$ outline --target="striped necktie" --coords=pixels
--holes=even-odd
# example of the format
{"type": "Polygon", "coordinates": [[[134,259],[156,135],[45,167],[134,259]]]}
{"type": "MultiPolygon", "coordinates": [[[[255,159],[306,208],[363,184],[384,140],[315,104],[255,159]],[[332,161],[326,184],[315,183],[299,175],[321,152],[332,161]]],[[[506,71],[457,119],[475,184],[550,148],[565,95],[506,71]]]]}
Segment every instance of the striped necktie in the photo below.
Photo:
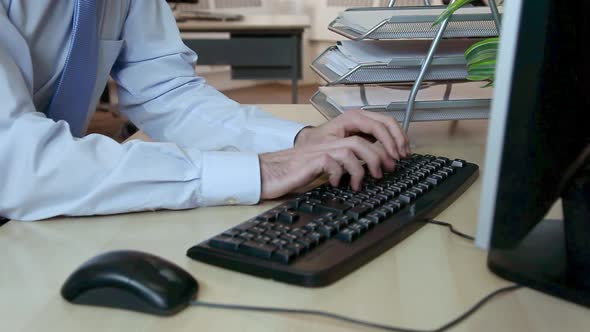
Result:
{"type": "Polygon", "coordinates": [[[55,121],[64,120],[69,123],[72,136],[81,137],[84,132],[91,100],[95,84],[98,60],[97,13],[96,0],[75,0],[74,12],[70,45],[64,68],[57,88],[47,112],[47,116],[55,121]]]}

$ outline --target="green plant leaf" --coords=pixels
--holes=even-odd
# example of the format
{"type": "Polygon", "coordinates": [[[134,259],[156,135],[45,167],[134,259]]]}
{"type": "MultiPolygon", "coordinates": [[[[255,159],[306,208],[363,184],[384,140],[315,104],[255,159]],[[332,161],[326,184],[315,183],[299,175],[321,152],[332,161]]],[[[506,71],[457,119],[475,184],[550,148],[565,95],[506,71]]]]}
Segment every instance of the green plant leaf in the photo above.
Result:
{"type": "Polygon", "coordinates": [[[489,81],[484,87],[494,86],[496,61],[499,44],[499,38],[488,38],[488,39],[475,43],[465,51],[465,57],[468,69],[468,80],[477,81],[489,81]]]}
{"type": "Polygon", "coordinates": [[[476,62],[472,59],[480,54],[492,54],[490,53],[496,54],[498,49],[499,43],[499,38],[495,37],[496,38],[489,38],[482,41],[476,43],[469,47],[465,52],[465,57],[468,63],[476,62]]]}
{"type": "Polygon", "coordinates": [[[491,81],[493,85],[494,76],[482,75],[468,75],[466,79],[472,81],[491,81]]]}
{"type": "Polygon", "coordinates": [[[476,52],[478,53],[471,54],[469,58],[466,58],[466,62],[468,66],[479,62],[491,60],[495,60],[497,56],[497,52],[494,50],[485,50],[487,51],[476,52]]]}
{"type": "Polygon", "coordinates": [[[493,59],[491,60],[487,60],[474,63],[469,65],[468,68],[470,71],[475,70],[490,70],[495,71],[496,61],[497,60],[493,59]]]}
{"type": "Polygon", "coordinates": [[[463,6],[474,1],[475,0],[456,0],[456,1],[449,5],[447,7],[440,15],[435,21],[432,25],[433,26],[439,25],[441,23],[446,19],[452,16],[454,12],[463,6]]]}

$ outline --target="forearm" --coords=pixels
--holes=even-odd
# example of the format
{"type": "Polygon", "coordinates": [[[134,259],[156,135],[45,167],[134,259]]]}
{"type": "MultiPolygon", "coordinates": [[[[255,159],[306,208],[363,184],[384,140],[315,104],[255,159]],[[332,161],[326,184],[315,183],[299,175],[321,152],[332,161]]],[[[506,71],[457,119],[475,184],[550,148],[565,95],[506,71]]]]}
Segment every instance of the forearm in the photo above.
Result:
{"type": "Polygon", "coordinates": [[[56,124],[42,117],[31,120],[24,116],[22,120],[12,124],[10,133],[2,132],[0,147],[0,158],[3,162],[3,183],[0,189],[0,215],[16,220],[37,220],[60,215],[79,216],[161,209],[184,209],[207,205],[232,204],[253,204],[259,201],[260,191],[259,166],[256,154],[205,152],[188,148],[181,148],[174,144],[132,141],[122,145],[104,136],[90,135],[77,141],[70,136],[64,123],[56,124]],[[14,143],[19,140],[19,149],[14,149],[14,143]],[[23,132],[31,133],[27,135],[18,134],[23,132]]]}
{"type": "Polygon", "coordinates": [[[238,150],[258,153],[284,149],[292,147],[294,138],[303,125],[275,118],[253,106],[243,106],[231,100],[207,84],[202,78],[196,77],[193,66],[197,58],[196,54],[184,45],[173,17],[164,1],[144,1],[134,0],[124,26],[122,37],[126,45],[111,73],[120,87],[120,102],[122,110],[133,122],[157,141],[172,141],[184,146],[194,147],[205,150],[238,150]],[[151,24],[145,23],[147,17],[151,24]]]}

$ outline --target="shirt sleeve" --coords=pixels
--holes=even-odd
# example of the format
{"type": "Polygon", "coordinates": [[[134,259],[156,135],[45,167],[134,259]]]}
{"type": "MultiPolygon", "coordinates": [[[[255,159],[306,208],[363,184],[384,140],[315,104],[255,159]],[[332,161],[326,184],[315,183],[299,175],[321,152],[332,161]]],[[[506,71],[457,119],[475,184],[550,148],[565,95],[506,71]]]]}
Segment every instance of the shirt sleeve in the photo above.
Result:
{"type": "Polygon", "coordinates": [[[67,123],[63,121],[55,122],[36,110],[32,100],[31,59],[26,43],[0,8],[0,99],[3,103],[0,109],[0,216],[18,220],[38,220],[60,215],[78,216],[161,209],[183,209],[206,205],[229,203],[255,204],[259,198],[260,175],[257,155],[250,152],[207,152],[197,147],[181,146],[174,143],[132,141],[122,145],[102,135],[89,135],[80,139],[71,136],[67,123]],[[238,162],[243,166],[228,175],[223,169],[215,170],[213,165],[238,162]],[[225,184],[217,172],[223,172],[228,181],[235,181],[239,186],[233,186],[231,192],[219,192],[219,187],[225,184]]]}
{"type": "Polygon", "coordinates": [[[281,150],[293,147],[295,135],[305,126],[299,123],[278,119],[253,106],[243,106],[231,100],[207,84],[203,78],[196,76],[193,66],[197,59],[196,54],[183,44],[174,18],[168,5],[163,1],[152,1],[134,0],[131,4],[122,33],[125,46],[113,69],[112,75],[119,87],[119,100],[122,111],[139,127],[155,140],[174,142],[180,145],[205,150],[237,151],[258,153],[281,150]],[[148,25],[146,18],[150,20],[148,25]]]}

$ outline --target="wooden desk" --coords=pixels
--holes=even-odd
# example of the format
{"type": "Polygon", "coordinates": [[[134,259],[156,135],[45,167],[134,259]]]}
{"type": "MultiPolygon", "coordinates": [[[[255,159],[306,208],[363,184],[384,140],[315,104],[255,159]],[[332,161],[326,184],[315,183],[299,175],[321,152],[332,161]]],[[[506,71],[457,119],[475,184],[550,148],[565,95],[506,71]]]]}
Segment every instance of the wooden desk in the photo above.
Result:
{"type": "MultiPolygon", "coordinates": [[[[318,289],[308,289],[275,282],[225,270],[194,261],[185,256],[186,249],[278,203],[266,202],[258,206],[204,208],[186,211],[151,212],[101,217],[58,219],[34,223],[12,221],[0,228],[1,263],[0,282],[0,330],[8,332],[37,331],[187,331],[374,331],[326,319],[283,315],[233,312],[200,308],[191,308],[169,319],[118,310],[72,305],[64,301],[59,294],[60,287],[68,275],[83,262],[94,255],[116,249],[135,249],[157,254],[178,264],[195,276],[200,283],[199,299],[208,301],[329,310],[368,320],[412,328],[435,328],[454,318],[492,290],[510,284],[487,271],[485,264],[486,254],[442,227],[428,225],[387,252],[333,285],[318,289]]],[[[588,309],[527,289],[523,289],[496,299],[452,331],[488,331],[492,332],[525,331],[589,331],[590,316],[588,309]]],[[[470,160],[482,165],[486,128],[483,120],[474,127],[463,125],[451,139],[447,136],[448,125],[443,123],[418,123],[412,126],[411,135],[417,146],[417,152],[439,154],[470,160]]],[[[439,220],[449,221],[466,233],[475,234],[480,187],[479,180],[450,207],[438,216],[439,220]]],[[[309,105],[291,106],[264,106],[276,115],[313,124],[323,123],[323,118],[309,105]]]]}
{"type": "Polygon", "coordinates": [[[178,25],[181,31],[181,36],[186,45],[197,52],[199,56],[198,65],[232,65],[232,79],[289,79],[292,83],[292,103],[297,103],[298,92],[297,81],[301,78],[302,56],[302,49],[301,42],[304,29],[310,26],[309,17],[298,15],[246,15],[243,20],[234,22],[188,21],[179,22],[178,25]],[[203,32],[226,32],[230,34],[230,39],[209,39],[202,36],[203,32]]]}

